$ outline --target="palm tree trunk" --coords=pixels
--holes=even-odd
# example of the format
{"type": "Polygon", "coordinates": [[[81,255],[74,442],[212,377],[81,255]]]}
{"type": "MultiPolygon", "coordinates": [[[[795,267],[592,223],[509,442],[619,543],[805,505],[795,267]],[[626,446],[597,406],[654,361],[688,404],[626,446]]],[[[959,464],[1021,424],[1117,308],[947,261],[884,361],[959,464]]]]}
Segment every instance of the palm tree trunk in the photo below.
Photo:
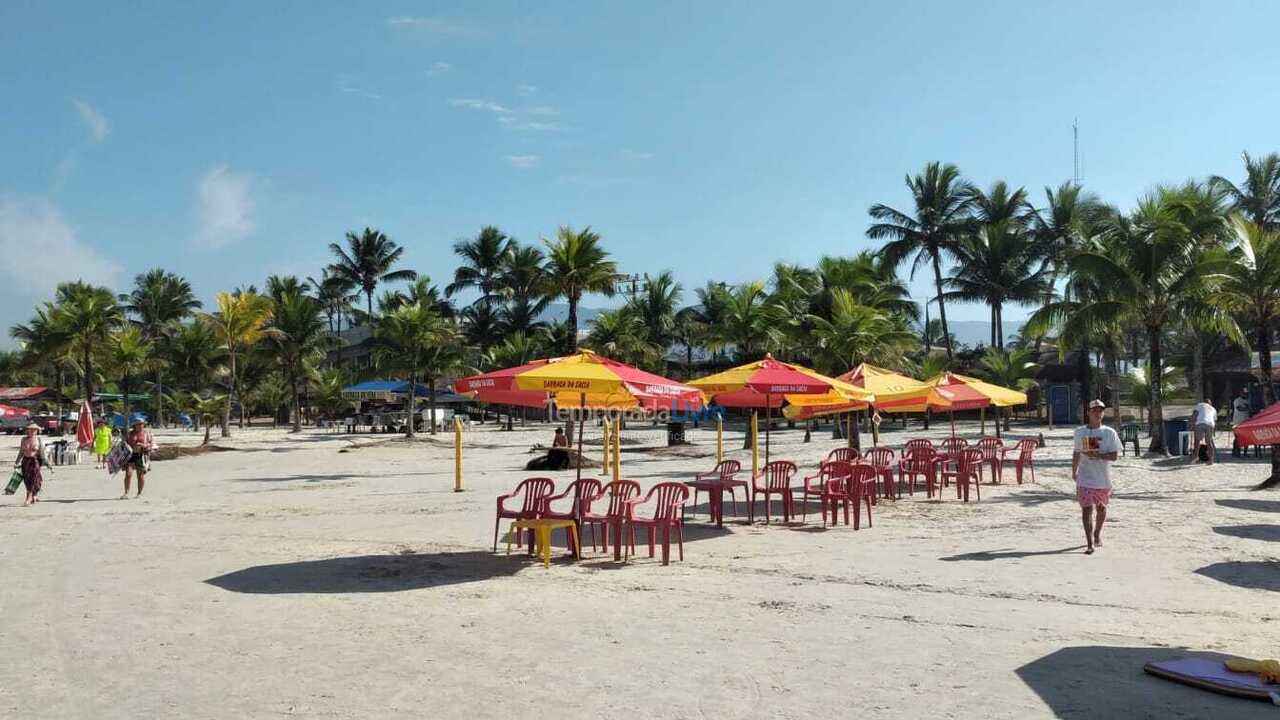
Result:
{"type": "Polygon", "coordinates": [[[578,304],[579,298],[574,294],[569,294],[568,301],[567,332],[568,336],[567,340],[568,354],[573,354],[577,351],[578,304]]]}
{"type": "Polygon", "coordinates": [[[1192,359],[1193,387],[1194,396],[1197,402],[1203,402],[1205,399],[1204,376],[1203,370],[1204,360],[1203,340],[1201,334],[1193,329],[1192,334],[1193,355],[1192,359]]]}
{"type": "Polygon", "coordinates": [[[997,337],[996,333],[997,315],[996,307],[993,303],[989,308],[990,320],[990,347],[994,348],[997,347],[997,337]]]}
{"type": "Polygon", "coordinates": [[[1149,355],[1148,381],[1149,385],[1149,411],[1148,418],[1151,437],[1149,451],[1168,454],[1164,441],[1162,407],[1162,393],[1163,365],[1161,353],[1160,328],[1156,327],[1148,327],[1149,355]]]}
{"type": "Polygon", "coordinates": [[[301,431],[301,409],[299,401],[299,392],[297,380],[297,373],[293,372],[291,377],[293,424],[293,432],[297,433],[301,431]]]}
{"type": "Polygon", "coordinates": [[[160,369],[156,369],[156,379],[153,388],[153,392],[155,395],[155,418],[152,419],[157,426],[163,426],[163,397],[161,383],[162,375],[160,369]]]}
{"type": "Polygon", "coordinates": [[[949,360],[953,359],[953,350],[945,309],[942,286],[943,282],[940,263],[940,259],[937,253],[932,253],[932,262],[935,275],[935,284],[937,292],[937,303],[938,303],[943,335],[943,339],[949,360]]]}
{"type": "Polygon", "coordinates": [[[372,289],[366,290],[367,306],[367,314],[366,323],[371,326],[373,317],[372,310],[372,289]]]}
{"type": "Polygon", "coordinates": [[[1092,372],[1089,361],[1089,349],[1087,345],[1082,345],[1079,351],[1079,357],[1077,363],[1081,388],[1081,418],[1087,417],[1088,405],[1093,398],[1091,378],[1092,372]]]}
{"type": "Polygon", "coordinates": [[[428,393],[428,407],[430,419],[430,434],[434,435],[438,433],[434,421],[436,406],[436,392],[435,388],[434,377],[429,376],[425,379],[429,382],[428,393]]]}
{"type": "Polygon", "coordinates": [[[997,332],[998,348],[1003,349],[1005,342],[1003,331],[1003,308],[1002,304],[998,303],[995,308],[996,316],[996,324],[997,332]]]}
{"type": "Polygon", "coordinates": [[[230,390],[224,408],[221,432],[222,437],[230,437],[230,427],[231,407],[237,387],[236,372],[236,355],[233,349],[229,354],[229,369],[231,377],[231,381],[229,385],[230,390]]]}
{"type": "Polygon", "coordinates": [[[1264,407],[1276,402],[1273,396],[1271,354],[1269,323],[1264,321],[1259,323],[1258,330],[1259,363],[1262,374],[1264,407]]]}
{"type": "Polygon", "coordinates": [[[83,349],[85,398],[92,403],[93,391],[91,349],[87,343],[83,349]]]}
{"type": "Polygon", "coordinates": [[[417,368],[416,364],[411,369],[406,404],[407,428],[407,437],[411,438],[415,438],[415,420],[414,413],[416,398],[416,384],[417,368]]]}

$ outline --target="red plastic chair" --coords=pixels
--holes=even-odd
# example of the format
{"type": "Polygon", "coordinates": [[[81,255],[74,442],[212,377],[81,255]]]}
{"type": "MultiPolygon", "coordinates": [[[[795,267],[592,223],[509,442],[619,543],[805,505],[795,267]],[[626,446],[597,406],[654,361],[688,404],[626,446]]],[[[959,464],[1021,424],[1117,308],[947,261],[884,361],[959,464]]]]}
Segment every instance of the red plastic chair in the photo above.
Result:
{"type": "Polygon", "coordinates": [[[683,562],[683,539],[681,515],[681,509],[689,497],[689,488],[682,483],[672,482],[657,483],[643,499],[631,499],[626,502],[627,524],[630,529],[630,537],[629,554],[635,554],[636,527],[645,527],[648,531],[649,558],[654,557],[656,536],[660,527],[662,531],[662,565],[669,565],[671,531],[674,529],[679,549],[679,559],[683,562]],[[636,509],[651,502],[654,504],[653,516],[647,518],[637,515],[636,509]]]}
{"type": "Polygon", "coordinates": [[[904,446],[904,455],[908,452],[916,450],[920,448],[926,448],[930,450],[934,450],[934,446],[932,441],[928,439],[914,439],[906,442],[904,446]]]}
{"type": "Polygon", "coordinates": [[[1038,441],[1033,438],[1024,438],[1015,445],[1003,449],[1001,455],[1001,462],[1002,466],[1006,463],[1009,455],[1017,455],[1014,461],[1016,474],[1016,480],[1018,484],[1022,484],[1024,467],[1030,469],[1030,482],[1035,482],[1034,460],[1033,455],[1038,446],[1038,441]]]}
{"type": "MultiPolygon", "coordinates": [[[[695,474],[695,482],[710,480],[717,480],[729,493],[733,504],[735,516],[739,513],[736,496],[736,488],[742,487],[745,495],[749,493],[749,483],[745,480],[735,480],[734,476],[741,471],[741,463],[736,460],[722,460],[712,471],[695,474]]],[[[696,506],[700,489],[694,487],[692,505],[696,506]]]]}
{"type": "Polygon", "coordinates": [[[905,482],[910,495],[914,495],[917,479],[922,476],[925,480],[927,497],[932,497],[937,479],[938,464],[935,451],[931,445],[918,445],[913,448],[907,448],[898,464],[899,485],[905,482]]]}
{"type": "Polygon", "coordinates": [[[976,490],[977,498],[980,502],[980,478],[982,459],[982,451],[977,448],[965,448],[958,453],[955,471],[944,469],[943,478],[952,477],[956,483],[957,498],[963,498],[964,502],[969,502],[969,490],[971,480],[976,490]]]}
{"type": "Polygon", "coordinates": [[[608,551],[608,529],[612,524],[620,529],[615,536],[615,545],[622,542],[620,532],[621,524],[626,518],[626,502],[638,496],[642,490],[638,482],[627,480],[616,480],[603,485],[599,492],[586,500],[587,504],[583,510],[581,520],[590,532],[593,550],[596,546],[595,528],[598,524],[601,528],[602,536],[600,546],[602,551],[608,551]],[[595,502],[607,498],[608,506],[603,513],[595,511],[593,507],[595,502]]]}
{"type": "Polygon", "coordinates": [[[766,523],[770,523],[770,499],[772,495],[782,495],[784,522],[790,522],[793,504],[793,490],[791,480],[798,470],[797,464],[790,461],[781,460],[768,462],[760,475],[752,479],[751,494],[749,501],[749,521],[754,522],[754,505],[757,495],[764,494],[766,523]],[[760,484],[760,479],[764,479],[764,485],[760,484]]]}
{"type": "Polygon", "coordinates": [[[1003,441],[999,438],[989,437],[982,437],[977,444],[983,455],[981,465],[990,465],[993,483],[999,483],[1002,478],[1003,441]]]}
{"type": "Polygon", "coordinates": [[[883,493],[886,498],[894,499],[895,495],[893,486],[895,462],[893,449],[885,447],[873,447],[864,456],[865,462],[876,469],[877,475],[883,482],[883,493]]]}
{"type": "MultiPolygon", "coordinates": [[[[821,503],[828,490],[828,484],[837,478],[842,478],[849,473],[848,467],[853,463],[848,461],[832,460],[825,460],[820,463],[819,472],[815,475],[807,476],[802,479],[802,486],[797,489],[801,492],[802,514],[802,522],[807,521],[807,511],[809,498],[817,498],[821,503]]],[[[826,509],[825,502],[822,506],[825,525],[826,509]]]]}
{"type": "MultiPolygon", "coordinates": [[[[517,520],[538,518],[543,508],[543,501],[554,493],[554,483],[551,478],[529,478],[520,482],[512,492],[497,498],[497,511],[495,519],[494,542],[493,548],[496,553],[499,525],[502,519],[510,519],[517,520]],[[520,510],[507,509],[504,504],[507,500],[523,495],[523,501],[520,510]]],[[[530,550],[532,553],[533,536],[530,532],[530,550]]]]}
{"type": "Polygon", "coordinates": [[[937,455],[937,460],[942,467],[942,482],[945,487],[948,478],[955,473],[946,473],[946,465],[958,465],[961,451],[968,447],[968,441],[963,438],[953,436],[943,439],[935,448],[937,455]]]}
{"type": "Polygon", "coordinates": [[[833,449],[829,452],[823,462],[847,462],[851,463],[856,462],[860,459],[860,453],[856,448],[841,447],[833,449]]]}
{"type": "MultiPolygon", "coordinates": [[[[600,493],[603,485],[600,480],[593,478],[583,478],[573,481],[564,492],[544,498],[539,518],[573,520],[577,529],[578,538],[581,538],[583,529],[582,524],[583,515],[590,509],[591,504],[600,493]],[[572,496],[572,503],[569,509],[561,511],[554,510],[551,504],[572,496]]],[[[575,550],[572,540],[573,535],[566,530],[566,534],[569,538],[569,550],[575,550]]]]}
{"type": "Polygon", "coordinates": [[[868,526],[872,526],[872,507],[875,494],[878,472],[875,467],[865,463],[848,464],[848,470],[844,477],[835,479],[829,483],[824,500],[824,526],[826,522],[826,510],[829,506],[832,526],[838,523],[838,510],[843,506],[845,525],[849,524],[849,508],[851,504],[854,510],[853,525],[855,530],[860,529],[860,519],[862,508],[865,504],[868,526]]]}

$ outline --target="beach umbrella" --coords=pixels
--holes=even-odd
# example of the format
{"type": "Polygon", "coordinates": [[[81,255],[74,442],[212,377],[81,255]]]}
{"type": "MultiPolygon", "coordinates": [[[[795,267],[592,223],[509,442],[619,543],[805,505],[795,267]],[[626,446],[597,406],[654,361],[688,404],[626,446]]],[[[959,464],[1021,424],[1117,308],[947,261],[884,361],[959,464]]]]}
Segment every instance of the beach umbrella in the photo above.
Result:
{"type": "Polygon", "coordinates": [[[27,409],[5,404],[0,404],[0,417],[26,417],[30,415],[30,411],[27,409]]]}
{"type": "Polygon", "coordinates": [[[873,402],[857,402],[827,405],[791,405],[783,410],[788,419],[800,420],[827,415],[867,409],[873,407],[882,412],[924,412],[931,409],[944,409],[951,405],[951,396],[948,391],[925,382],[885,369],[863,363],[836,378],[874,394],[873,402]]]}
{"type": "MultiPolygon", "coordinates": [[[[931,385],[948,393],[951,403],[947,408],[951,415],[952,434],[954,435],[954,411],[990,407],[1008,407],[1027,404],[1027,397],[1025,393],[995,385],[978,379],[956,373],[944,372],[927,381],[931,385]]],[[[999,431],[999,424],[997,420],[997,436],[999,431]]]]}
{"type": "Polygon", "coordinates": [[[771,354],[766,354],[763,359],[689,382],[690,385],[701,390],[714,402],[727,407],[764,407],[766,411],[766,445],[765,462],[769,461],[770,412],[784,403],[800,406],[814,406],[870,402],[874,397],[872,392],[801,366],[776,360],[771,354]]]}
{"type": "Polygon", "coordinates": [[[77,421],[76,438],[80,446],[84,447],[92,445],[94,441],[94,435],[95,429],[92,414],[91,406],[88,400],[84,400],[81,404],[77,421]]]}
{"type": "Polygon", "coordinates": [[[646,410],[699,410],[703,404],[702,394],[698,389],[596,354],[589,350],[581,350],[572,355],[539,360],[523,365],[459,379],[453,385],[458,393],[472,393],[477,401],[543,408],[550,401],[562,408],[579,407],[578,456],[578,477],[581,477],[582,429],[586,409],[615,409],[642,408],[646,410]]]}
{"type": "Polygon", "coordinates": [[[1269,407],[1234,427],[1233,432],[1242,445],[1273,445],[1280,444],[1280,402],[1269,407]]]}

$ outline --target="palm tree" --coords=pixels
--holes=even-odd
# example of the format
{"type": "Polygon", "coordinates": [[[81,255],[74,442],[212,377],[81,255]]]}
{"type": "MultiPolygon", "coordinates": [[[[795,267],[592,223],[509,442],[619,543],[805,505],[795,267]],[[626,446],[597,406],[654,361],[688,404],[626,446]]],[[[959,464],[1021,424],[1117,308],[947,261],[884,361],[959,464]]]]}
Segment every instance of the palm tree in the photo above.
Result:
{"type": "MultiPolygon", "coordinates": [[[[980,359],[976,374],[982,379],[999,386],[1026,392],[1037,385],[1035,378],[1040,366],[1034,361],[1035,353],[1030,347],[1006,351],[996,346],[988,349],[980,359]]],[[[1003,416],[1004,430],[1009,430],[1010,415],[1004,407],[997,411],[1003,416]]]]}
{"type": "Polygon", "coordinates": [[[327,419],[332,420],[337,416],[348,403],[342,394],[343,390],[348,384],[346,374],[339,368],[329,368],[315,373],[312,380],[315,390],[313,399],[318,409],[327,419]]]}
{"type": "Polygon", "coordinates": [[[312,290],[309,282],[304,281],[293,275],[269,275],[265,281],[266,293],[276,304],[281,302],[286,294],[304,295],[312,290]]]}
{"type": "MultiPolygon", "coordinates": [[[[237,372],[237,362],[242,353],[251,348],[266,336],[274,332],[268,327],[272,318],[273,306],[271,298],[253,293],[246,293],[236,296],[221,291],[216,297],[217,312],[200,316],[211,326],[227,356],[228,362],[230,393],[224,410],[222,433],[224,438],[230,436],[230,409],[233,401],[241,397],[241,379],[237,372]]],[[[242,402],[239,427],[243,429],[245,421],[245,410],[242,402]]]]}
{"type": "MultiPolygon", "coordinates": [[[[107,365],[120,374],[121,381],[123,416],[128,419],[130,410],[129,401],[133,379],[149,368],[155,361],[153,355],[153,343],[145,337],[142,331],[137,326],[126,326],[111,335],[107,348],[107,365]]],[[[158,387],[154,387],[152,392],[157,394],[162,390],[158,387]]]]}
{"type": "MultiPolygon", "coordinates": [[[[120,295],[119,300],[124,304],[123,309],[141,329],[144,339],[149,341],[153,349],[161,349],[165,337],[171,333],[176,323],[183,320],[202,307],[202,303],[196,298],[192,287],[186,279],[162,269],[157,268],[135,276],[135,288],[130,293],[120,295]]],[[[155,372],[153,392],[155,422],[164,425],[162,372],[164,364],[157,362],[153,364],[155,372]]]]}
{"type": "Polygon", "coordinates": [[[521,245],[512,241],[500,281],[503,294],[507,302],[501,312],[506,332],[522,331],[526,333],[534,332],[546,325],[539,320],[550,301],[546,272],[544,267],[545,257],[538,247],[521,245]]]}
{"type": "Polygon", "coordinates": [[[1224,193],[1234,209],[1260,228],[1267,231],[1280,231],[1280,154],[1272,153],[1256,160],[1246,152],[1242,153],[1246,174],[1244,183],[1239,187],[1221,176],[1211,176],[1210,186],[1224,193]]]}
{"type": "MultiPolygon", "coordinates": [[[[1162,337],[1167,323],[1190,312],[1191,303],[1201,303],[1232,263],[1226,253],[1214,245],[1225,233],[1226,223],[1211,194],[1196,184],[1174,188],[1162,187],[1142,199],[1131,216],[1114,215],[1107,220],[1102,235],[1071,256],[1068,262],[1074,281],[1092,287],[1077,302],[1052,304],[1037,312],[1027,326],[1045,326],[1044,319],[1055,317],[1065,336],[1083,338],[1108,334],[1130,321],[1143,325],[1147,336],[1149,367],[1163,368],[1162,337]]],[[[1150,393],[1151,452],[1164,452],[1162,400],[1158,385],[1150,393]]],[[[1239,328],[1227,313],[1221,311],[1199,319],[1204,326],[1234,339],[1242,337],[1239,328]]]]}
{"type": "Polygon", "coordinates": [[[326,333],[320,305],[314,298],[294,291],[287,291],[276,304],[271,319],[268,339],[274,349],[290,391],[293,432],[301,432],[300,382],[308,376],[310,361],[319,356],[332,344],[332,337],[326,333]]]}
{"type": "Polygon", "coordinates": [[[756,281],[739,285],[724,297],[724,315],[721,321],[719,334],[723,341],[734,346],[740,359],[745,360],[755,359],[759,354],[772,347],[778,335],[777,330],[773,327],[766,303],[767,299],[763,283],[756,281]]]}
{"type": "Polygon", "coordinates": [[[499,342],[504,334],[504,325],[498,310],[492,305],[488,303],[476,303],[464,309],[459,316],[464,334],[468,342],[475,346],[483,353],[499,342]]]}
{"type": "Polygon", "coordinates": [[[95,352],[106,345],[111,335],[124,321],[124,315],[113,294],[108,288],[95,286],[79,281],[59,284],[56,291],[56,302],[48,311],[48,317],[66,340],[80,362],[80,369],[84,382],[85,398],[91,401],[94,395],[94,384],[93,357],[95,352]]]}
{"type": "Polygon", "coordinates": [[[52,376],[59,396],[59,413],[61,417],[65,368],[77,368],[70,336],[54,322],[50,314],[54,312],[52,304],[45,303],[44,307],[37,307],[29,323],[13,325],[9,333],[18,342],[20,349],[17,362],[22,369],[52,376]]]}
{"type": "Polygon", "coordinates": [[[390,269],[402,258],[404,250],[380,231],[365,228],[361,235],[350,232],[346,234],[347,248],[332,242],[329,247],[337,260],[327,268],[336,277],[353,289],[357,288],[366,295],[367,312],[371,321],[373,314],[373,294],[380,282],[390,282],[415,279],[418,275],[412,270],[394,270],[390,269]]]}
{"type": "Polygon", "coordinates": [[[943,297],[943,260],[969,226],[969,213],[973,203],[973,186],[962,180],[957,166],[930,162],[921,174],[906,177],[906,183],[914,199],[914,213],[908,214],[883,204],[874,204],[868,212],[877,221],[867,231],[868,237],[876,240],[889,239],[880,252],[887,266],[895,268],[914,254],[911,278],[921,264],[930,263],[933,269],[939,308],[948,357],[953,356],[943,297]]]}
{"type": "Polygon", "coordinates": [[[917,337],[904,326],[901,319],[887,315],[876,309],[859,303],[852,292],[839,287],[832,294],[832,315],[830,319],[813,316],[815,327],[813,339],[817,341],[822,368],[833,374],[841,373],[864,362],[880,365],[895,365],[917,341],[917,337]]]}
{"type": "Polygon", "coordinates": [[[616,263],[607,259],[609,255],[600,245],[600,236],[588,227],[578,232],[569,226],[563,226],[558,229],[556,241],[543,240],[547,247],[546,273],[549,298],[565,298],[568,306],[566,351],[571,354],[577,349],[578,306],[585,293],[597,293],[610,297],[614,295],[617,272],[616,263]]]}
{"type": "Polygon", "coordinates": [[[683,296],[683,288],[670,271],[664,271],[655,277],[644,275],[644,283],[642,292],[630,298],[625,306],[628,312],[635,316],[641,324],[641,335],[648,344],[658,349],[660,353],[670,346],[674,339],[674,329],[677,309],[683,296]]]}
{"type": "Polygon", "coordinates": [[[1273,397],[1271,355],[1271,328],[1280,315],[1280,233],[1266,230],[1256,223],[1237,215],[1232,218],[1234,240],[1231,264],[1224,271],[1225,278],[1218,291],[1226,307],[1249,323],[1254,333],[1263,377],[1267,379],[1263,384],[1264,403],[1268,405],[1277,399],[1273,397]]]}
{"type": "Polygon", "coordinates": [[[585,341],[586,345],[599,354],[630,364],[638,366],[648,366],[661,355],[660,350],[647,340],[645,327],[641,317],[624,309],[603,311],[591,321],[591,329],[585,341]]]}
{"type": "Polygon", "coordinates": [[[202,445],[207,445],[210,440],[210,428],[220,415],[223,415],[229,405],[229,396],[222,395],[203,396],[197,393],[191,393],[186,404],[186,408],[204,427],[205,433],[202,445]]]}
{"type": "Polygon", "coordinates": [[[952,274],[946,281],[949,291],[944,294],[945,299],[966,302],[983,302],[989,306],[991,313],[991,347],[1004,347],[1003,308],[1005,304],[1027,305],[1043,301],[1047,285],[1046,270],[1039,258],[1036,247],[1031,238],[1015,220],[1003,219],[982,225],[977,232],[964,238],[951,249],[958,263],[952,274]]]}
{"type": "Polygon", "coordinates": [[[225,360],[225,353],[213,324],[198,315],[190,322],[178,325],[175,330],[161,338],[162,354],[172,371],[177,383],[189,392],[196,392],[204,389],[210,384],[218,368],[225,360]]]}
{"type": "Polygon", "coordinates": [[[440,315],[431,306],[416,303],[403,305],[380,318],[375,334],[376,346],[373,354],[378,366],[407,373],[409,384],[406,399],[407,435],[412,438],[415,434],[414,410],[419,376],[428,386],[430,422],[430,433],[435,435],[435,383],[440,375],[461,367],[464,347],[460,333],[453,321],[440,315]]]}
{"type": "Polygon", "coordinates": [[[512,241],[495,226],[484,226],[473,240],[458,240],[453,247],[454,253],[462,258],[463,264],[456,268],[453,282],[446,287],[446,296],[451,297],[462,290],[473,287],[481,291],[476,303],[490,305],[500,298],[503,275],[511,258],[512,241]]]}
{"type": "Polygon", "coordinates": [[[331,333],[340,333],[343,314],[349,311],[350,303],[350,294],[353,288],[347,281],[331,273],[328,268],[323,268],[320,280],[311,277],[307,277],[307,284],[313,289],[316,298],[321,304],[326,315],[331,333]]]}

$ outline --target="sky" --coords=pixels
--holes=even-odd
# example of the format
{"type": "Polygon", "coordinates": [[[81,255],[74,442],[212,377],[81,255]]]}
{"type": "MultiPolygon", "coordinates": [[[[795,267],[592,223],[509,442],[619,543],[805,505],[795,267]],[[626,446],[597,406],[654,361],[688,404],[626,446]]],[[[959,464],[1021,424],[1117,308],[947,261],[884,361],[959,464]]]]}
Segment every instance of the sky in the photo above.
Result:
{"type": "MultiPolygon", "coordinates": [[[[1157,184],[1215,175],[1241,176],[1240,153],[1280,151],[1280,98],[1271,90],[1280,68],[1273,41],[1280,5],[1266,2],[862,2],[468,2],[72,3],[8,0],[0,4],[0,329],[25,320],[59,281],[81,278],[127,291],[135,275],[157,265],[189,278],[201,299],[276,274],[317,275],[347,231],[376,227],[406,248],[406,265],[446,285],[456,264],[451,244],[491,223],[522,242],[537,243],[565,224],[597,230],[625,273],[673,271],[688,291],[712,279],[733,283],[766,278],[774,261],[804,263],[877,246],[865,238],[869,205],[910,206],[903,176],[934,160],[957,164],[967,178],[983,187],[1000,178],[1031,189],[1033,199],[1072,176],[1072,121],[1079,119],[1081,178],[1088,189],[1123,208],[1157,184]]],[[[987,319],[985,306],[949,306],[953,319],[987,319]]],[[[911,284],[917,299],[930,294],[927,276],[911,284]]]]}

